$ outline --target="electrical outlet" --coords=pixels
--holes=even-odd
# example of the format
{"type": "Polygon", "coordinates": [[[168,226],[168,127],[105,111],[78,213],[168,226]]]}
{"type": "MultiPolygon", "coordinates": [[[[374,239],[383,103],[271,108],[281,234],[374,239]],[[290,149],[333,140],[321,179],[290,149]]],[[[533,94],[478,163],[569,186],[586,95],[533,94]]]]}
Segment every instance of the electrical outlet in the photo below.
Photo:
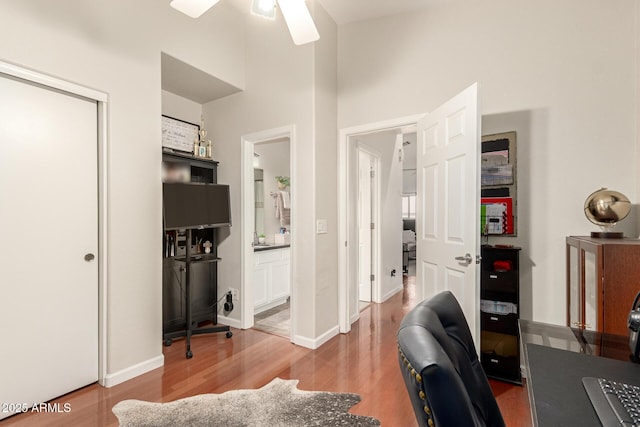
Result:
{"type": "Polygon", "coordinates": [[[227,294],[229,291],[232,295],[233,299],[237,300],[238,298],[239,293],[238,289],[232,288],[228,288],[227,290],[227,294]]]}

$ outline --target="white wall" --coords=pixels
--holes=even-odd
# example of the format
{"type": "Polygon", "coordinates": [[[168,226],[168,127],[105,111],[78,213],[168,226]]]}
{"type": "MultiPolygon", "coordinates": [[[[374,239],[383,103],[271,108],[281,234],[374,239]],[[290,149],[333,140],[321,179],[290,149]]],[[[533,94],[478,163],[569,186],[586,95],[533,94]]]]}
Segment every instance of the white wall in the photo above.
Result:
{"type": "Polygon", "coordinates": [[[524,317],[560,324],[565,323],[565,235],[586,234],[594,228],[582,214],[584,197],[603,185],[633,197],[637,195],[636,108],[637,1],[576,0],[527,2],[523,0],[488,0],[480,2],[454,2],[435,7],[428,11],[341,26],[339,32],[339,128],[429,111],[475,81],[480,83],[481,108],[484,116],[503,116],[482,120],[487,127],[482,133],[518,128],[518,218],[519,236],[509,241],[523,247],[522,257],[529,288],[521,301],[524,317]]]}
{"type": "Polygon", "coordinates": [[[315,304],[316,312],[315,336],[325,340],[338,331],[338,230],[337,197],[338,154],[337,147],[337,94],[338,90],[337,67],[337,28],[335,22],[317,2],[306,2],[312,5],[314,20],[321,36],[320,40],[314,43],[314,73],[315,81],[314,104],[314,121],[315,141],[314,152],[315,174],[315,218],[327,220],[328,233],[316,236],[316,284],[317,288],[315,304]]]}
{"type": "MultiPolygon", "coordinates": [[[[275,176],[290,176],[290,145],[289,141],[276,141],[257,144],[254,147],[254,152],[260,155],[260,164],[259,168],[263,170],[264,206],[264,232],[267,243],[274,244],[274,235],[279,232],[281,227],[280,220],[276,218],[275,211],[275,199],[269,194],[279,192],[275,176]]],[[[287,225],[286,228],[291,228],[287,225]]]]}
{"type": "MultiPolygon", "coordinates": [[[[308,171],[313,170],[313,144],[312,103],[313,83],[312,68],[313,46],[307,45],[298,47],[294,46],[280,16],[275,23],[246,15],[245,20],[258,19],[254,25],[246,25],[246,87],[244,91],[204,105],[203,113],[210,127],[214,153],[220,164],[218,171],[218,182],[230,185],[231,195],[232,227],[219,233],[219,254],[224,261],[218,264],[218,282],[220,286],[241,289],[241,252],[250,242],[241,242],[241,137],[255,132],[294,124],[296,128],[296,140],[301,142],[295,148],[294,161],[301,172],[299,180],[292,178],[292,192],[297,185],[304,190],[297,201],[292,194],[293,211],[292,218],[297,252],[306,255],[293,259],[294,277],[292,287],[299,283],[299,301],[304,318],[294,320],[294,333],[307,337],[313,337],[313,325],[312,318],[315,287],[313,254],[314,250],[313,217],[313,176],[308,171]]],[[[237,309],[227,315],[234,320],[240,320],[241,312],[237,309]]]]}
{"type": "MultiPolygon", "coordinates": [[[[173,118],[200,125],[201,124],[202,110],[202,105],[189,99],[183,97],[164,90],[162,90],[162,105],[161,103],[162,114],[173,118]]],[[[205,130],[209,127],[205,122],[205,130]]]]}
{"type": "Polygon", "coordinates": [[[108,251],[107,368],[110,381],[117,382],[162,360],[161,257],[158,249],[161,245],[161,105],[160,52],[165,51],[241,88],[244,84],[243,34],[238,12],[223,5],[216,5],[216,13],[205,14],[195,26],[194,21],[171,9],[167,3],[150,0],[94,2],[71,0],[60,3],[43,0],[8,0],[2,2],[0,14],[0,59],[21,65],[106,92],[109,96],[108,116],[109,210],[107,243],[108,251]]]}
{"type": "MultiPolygon", "coordinates": [[[[396,132],[381,132],[356,137],[357,144],[352,144],[353,154],[352,158],[356,164],[351,167],[357,170],[357,155],[355,151],[358,144],[367,147],[380,154],[380,206],[381,216],[377,225],[380,229],[380,275],[379,279],[380,291],[376,298],[376,302],[382,302],[387,299],[402,288],[402,228],[403,230],[401,203],[402,185],[402,163],[398,158],[398,152],[402,147],[402,138],[397,138],[396,132]],[[395,276],[391,276],[392,269],[396,271],[395,276]]],[[[357,191],[357,180],[352,191],[357,191]]]]}
{"type": "Polygon", "coordinates": [[[417,134],[414,132],[406,134],[403,134],[403,142],[409,142],[408,146],[403,144],[403,193],[408,194],[415,194],[417,190],[417,173],[416,168],[417,158],[416,154],[417,150],[417,134]]]}
{"type": "MultiPolygon", "coordinates": [[[[241,288],[241,251],[247,242],[240,242],[241,184],[241,136],[256,132],[291,125],[296,127],[295,141],[292,141],[295,168],[292,172],[292,222],[295,246],[293,255],[293,319],[294,341],[307,346],[317,346],[317,338],[337,325],[337,278],[336,245],[337,233],[335,205],[335,154],[335,107],[336,103],[335,86],[336,76],[335,57],[335,27],[320,7],[310,2],[316,23],[321,29],[322,37],[318,43],[294,46],[280,14],[274,22],[246,15],[246,87],[244,91],[204,105],[203,112],[211,131],[216,159],[220,161],[218,180],[231,186],[232,226],[226,235],[221,234],[219,252],[224,261],[219,264],[219,286],[241,288]],[[315,223],[317,214],[328,220],[329,232],[316,240],[315,223]],[[317,166],[322,168],[323,181],[317,179],[317,166]]],[[[238,309],[228,315],[233,320],[239,320],[241,315],[238,309]]]]}

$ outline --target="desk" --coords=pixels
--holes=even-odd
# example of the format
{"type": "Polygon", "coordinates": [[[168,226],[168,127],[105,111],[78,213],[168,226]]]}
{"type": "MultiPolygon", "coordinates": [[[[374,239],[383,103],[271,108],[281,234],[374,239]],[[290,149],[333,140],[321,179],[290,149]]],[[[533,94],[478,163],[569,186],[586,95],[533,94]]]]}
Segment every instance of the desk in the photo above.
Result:
{"type": "Polygon", "coordinates": [[[628,337],[611,335],[540,323],[520,320],[519,324],[521,339],[525,361],[528,392],[534,426],[600,426],[598,418],[582,385],[582,378],[586,376],[599,377],[640,385],[640,365],[629,362],[628,337]]]}

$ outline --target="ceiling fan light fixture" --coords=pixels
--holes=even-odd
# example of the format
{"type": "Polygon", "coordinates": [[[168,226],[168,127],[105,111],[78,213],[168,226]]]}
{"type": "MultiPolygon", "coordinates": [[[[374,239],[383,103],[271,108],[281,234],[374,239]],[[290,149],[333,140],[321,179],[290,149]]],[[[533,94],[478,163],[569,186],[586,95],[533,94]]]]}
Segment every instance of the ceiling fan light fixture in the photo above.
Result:
{"type": "Polygon", "coordinates": [[[205,12],[220,1],[218,0],[173,0],[170,2],[170,6],[179,11],[187,15],[192,18],[198,18],[205,12]]]}
{"type": "Polygon", "coordinates": [[[271,20],[275,20],[276,14],[276,4],[275,0],[253,0],[252,2],[251,13],[258,16],[271,20]]]}
{"type": "Polygon", "coordinates": [[[278,3],[295,45],[301,45],[319,40],[319,34],[304,0],[278,0],[278,3]]]}

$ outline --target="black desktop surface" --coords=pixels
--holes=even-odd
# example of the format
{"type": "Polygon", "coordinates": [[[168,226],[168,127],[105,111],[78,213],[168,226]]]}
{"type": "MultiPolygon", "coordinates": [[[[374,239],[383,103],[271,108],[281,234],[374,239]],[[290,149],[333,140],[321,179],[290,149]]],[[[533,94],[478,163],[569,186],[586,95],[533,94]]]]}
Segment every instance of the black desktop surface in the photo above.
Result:
{"type": "Polygon", "coordinates": [[[526,344],[528,372],[528,386],[532,392],[532,410],[536,412],[537,425],[546,427],[563,426],[592,426],[597,427],[601,425],[582,384],[582,377],[599,377],[631,384],[640,385],[640,365],[628,362],[583,354],[529,343],[526,344]]]}

